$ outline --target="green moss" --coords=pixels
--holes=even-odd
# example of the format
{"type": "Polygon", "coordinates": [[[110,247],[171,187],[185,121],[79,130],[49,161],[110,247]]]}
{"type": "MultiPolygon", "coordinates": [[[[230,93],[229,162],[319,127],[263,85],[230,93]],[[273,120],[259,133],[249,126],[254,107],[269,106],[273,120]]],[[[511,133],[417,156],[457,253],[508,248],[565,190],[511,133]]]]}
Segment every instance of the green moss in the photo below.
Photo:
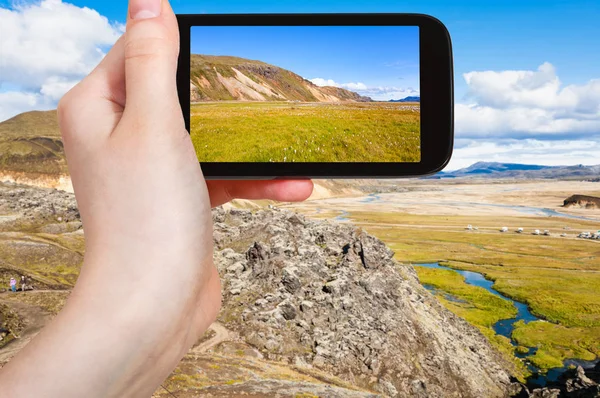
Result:
{"type": "Polygon", "coordinates": [[[521,345],[538,348],[534,356],[528,357],[534,364],[542,369],[548,369],[554,367],[560,367],[565,359],[572,358],[577,358],[585,360],[593,360],[600,355],[600,327],[587,328],[583,327],[567,327],[543,321],[537,321],[526,324],[520,321],[515,324],[515,329],[513,333],[513,338],[521,345]]]}
{"type": "Polygon", "coordinates": [[[532,356],[528,357],[531,363],[538,368],[543,371],[549,369],[563,366],[563,362],[560,358],[561,355],[558,351],[551,348],[544,349],[540,349],[532,356]]]}
{"type": "Polygon", "coordinates": [[[490,327],[498,321],[504,319],[514,318],[517,314],[517,308],[510,302],[492,294],[483,288],[470,285],[464,282],[464,277],[454,271],[428,268],[422,267],[416,267],[417,272],[420,279],[423,284],[430,285],[447,293],[458,299],[457,301],[445,299],[442,294],[441,297],[447,307],[470,322],[481,326],[490,327]]]}
{"type": "Polygon", "coordinates": [[[510,302],[490,293],[485,289],[467,284],[462,276],[455,271],[420,267],[415,267],[421,282],[434,287],[436,296],[448,309],[477,327],[488,339],[492,345],[502,353],[506,360],[513,364],[513,374],[523,381],[529,373],[521,361],[514,356],[514,348],[508,338],[496,334],[492,329],[493,324],[502,319],[514,318],[517,313],[516,307],[510,302]],[[448,293],[452,297],[446,297],[448,293]]]}

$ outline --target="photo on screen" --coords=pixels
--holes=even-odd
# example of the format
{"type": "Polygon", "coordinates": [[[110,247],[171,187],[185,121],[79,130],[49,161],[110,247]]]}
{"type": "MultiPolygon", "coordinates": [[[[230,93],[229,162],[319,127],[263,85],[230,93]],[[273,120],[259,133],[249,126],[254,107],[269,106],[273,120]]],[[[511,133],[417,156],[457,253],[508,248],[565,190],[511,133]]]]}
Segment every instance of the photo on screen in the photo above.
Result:
{"type": "Polygon", "coordinates": [[[419,27],[412,26],[195,26],[191,28],[190,89],[190,133],[200,162],[418,162],[421,158],[419,63],[419,27]]]}

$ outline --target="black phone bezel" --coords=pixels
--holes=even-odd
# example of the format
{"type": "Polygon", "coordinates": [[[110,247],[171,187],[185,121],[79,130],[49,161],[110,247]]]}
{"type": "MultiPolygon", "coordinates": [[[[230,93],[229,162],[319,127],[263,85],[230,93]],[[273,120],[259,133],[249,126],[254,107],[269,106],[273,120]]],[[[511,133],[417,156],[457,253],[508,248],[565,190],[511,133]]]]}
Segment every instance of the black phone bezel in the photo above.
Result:
{"type": "Polygon", "coordinates": [[[440,21],[430,15],[385,13],[381,14],[178,14],[181,48],[178,64],[177,83],[180,102],[187,130],[190,131],[190,79],[191,27],[196,26],[418,26],[420,41],[421,151],[421,161],[413,163],[369,162],[282,163],[222,162],[200,162],[206,179],[265,179],[288,178],[387,178],[421,176],[429,175],[442,170],[449,161],[452,153],[454,137],[453,63],[451,42],[449,32],[440,21]]]}

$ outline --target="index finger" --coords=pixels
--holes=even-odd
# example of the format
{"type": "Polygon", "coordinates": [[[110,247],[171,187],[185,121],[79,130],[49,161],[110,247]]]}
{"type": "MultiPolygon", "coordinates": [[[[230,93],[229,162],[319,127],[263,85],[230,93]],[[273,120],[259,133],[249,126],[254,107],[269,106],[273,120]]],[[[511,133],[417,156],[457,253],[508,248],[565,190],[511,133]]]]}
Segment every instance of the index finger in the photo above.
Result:
{"type": "Polygon", "coordinates": [[[308,199],[312,193],[313,189],[313,182],[310,180],[277,180],[255,181],[245,181],[207,181],[207,185],[209,192],[211,203],[211,207],[216,207],[235,199],[247,199],[254,200],[265,199],[286,202],[298,202],[308,199]]]}

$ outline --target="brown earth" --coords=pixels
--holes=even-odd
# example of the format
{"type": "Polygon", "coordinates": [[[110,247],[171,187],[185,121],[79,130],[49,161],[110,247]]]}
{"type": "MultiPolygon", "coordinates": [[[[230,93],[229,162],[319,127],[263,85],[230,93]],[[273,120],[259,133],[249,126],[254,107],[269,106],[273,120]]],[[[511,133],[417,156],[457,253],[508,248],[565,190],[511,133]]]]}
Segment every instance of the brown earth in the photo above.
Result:
{"type": "Polygon", "coordinates": [[[205,101],[288,101],[311,102],[371,102],[370,98],[362,96],[354,92],[338,87],[320,87],[296,74],[285,69],[258,61],[228,56],[216,56],[191,54],[190,85],[190,98],[192,102],[205,101]]]}
{"type": "Polygon", "coordinates": [[[588,209],[600,209],[600,197],[596,197],[592,196],[576,194],[571,196],[564,201],[564,207],[576,207],[588,209]]]}

